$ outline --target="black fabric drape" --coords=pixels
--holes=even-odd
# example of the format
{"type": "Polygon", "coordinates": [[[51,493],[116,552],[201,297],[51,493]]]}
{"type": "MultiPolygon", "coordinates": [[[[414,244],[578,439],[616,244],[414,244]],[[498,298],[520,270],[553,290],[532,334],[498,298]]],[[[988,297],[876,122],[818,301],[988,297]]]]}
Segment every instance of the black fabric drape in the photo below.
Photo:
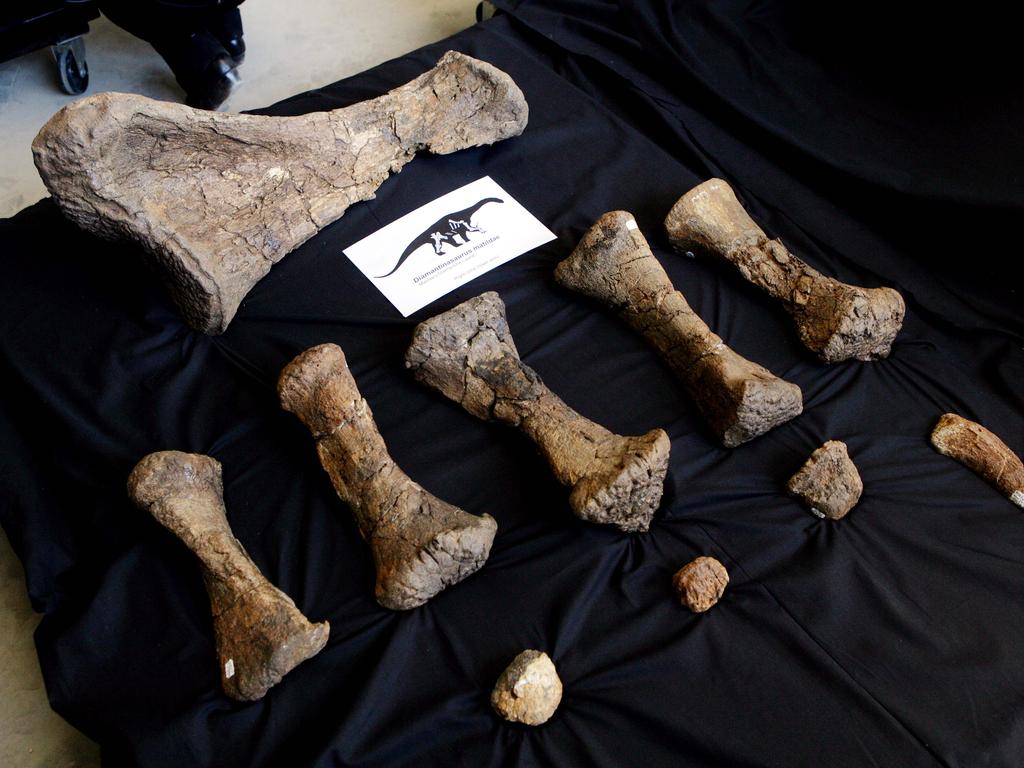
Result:
{"type": "Polygon", "coordinates": [[[2,523],[24,563],[33,604],[45,613],[36,638],[49,696],[56,710],[102,744],[105,764],[120,766],[662,765],[1019,766],[1024,752],[1024,517],[992,487],[928,446],[927,435],[941,412],[955,411],[986,424],[1024,452],[1024,327],[1010,264],[1022,194],[1016,179],[1018,104],[1008,97],[1001,108],[941,111],[921,117],[919,102],[854,87],[785,26],[792,17],[771,3],[684,4],[623,2],[498,3],[509,13],[343,82],[290,99],[264,112],[292,115],[360,101],[413,78],[451,47],[484,59],[512,74],[530,101],[530,124],[523,136],[488,148],[415,160],[377,193],[282,261],[250,294],[226,334],[210,338],[187,329],[135,246],[100,241],[69,224],[47,200],[0,224],[7,278],[0,283],[2,523]],[[415,323],[487,289],[501,292],[521,355],[571,406],[619,433],[636,434],[661,425],[673,440],[665,499],[649,533],[633,536],[578,521],[532,446],[511,430],[479,421],[411,380],[401,361],[415,323]],[[341,344],[396,461],[430,491],[472,512],[492,514],[500,524],[492,555],[483,570],[413,612],[391,613],[373,602],[370,553],[320,468],[308,433],[275,403],[275,376],[298,351],[325,340],[341,344]],[[716,448],[678,383],[640,338],[599,307],[554,285],[551,272],[600,213],[618,208],[632,211],[670,276],[698,312],[734,349],[804,388],[805,414],[738,450],[716,448]],[[311,619],[331,621],[329,646],[254,704],[233,703],[219,693],[207,598],[191,553],[126,499],[126,474],[145,452],[171,448],[212,454],[223,463],[229,520],[255,562],[311,619]],[[887,361],[821,366],[803,350],[782,310],[724,265],[672,253],[660,224],[676,197],[713,173],[728,178],[756,220],[814,266],[849,283],[897,286],[908,301],[907,321],[887,361]],[[342,249],[418,205],[488,173],[559,236],[404,320],[344,257],[342,249]],[[826,439],[845,440],[866,484],[862,502],[840,523],[819,522],[783,493],[786,478],[826,439]],[[551,721],[536,730],[504,723],[489,710],[488,692],[505,664],[524,647],[547,650],[566,685],[562,706],[551,721]],[[722,603],[700,617],[679,607],[669,586],[672,572],[700,553],[720,558],[733,577],[722,603]]]}

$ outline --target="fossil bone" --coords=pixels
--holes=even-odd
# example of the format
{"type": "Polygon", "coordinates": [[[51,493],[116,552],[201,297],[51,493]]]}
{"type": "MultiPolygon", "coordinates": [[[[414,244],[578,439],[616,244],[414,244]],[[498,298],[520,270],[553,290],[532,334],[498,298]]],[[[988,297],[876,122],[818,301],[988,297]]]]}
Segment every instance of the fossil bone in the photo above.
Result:
{"type": "Polygon", "coordinates": [[[377,98],[332,111],[282,117],[214,113],[128,94],[102,93],[76,101],[53,116],[33,141],[34,160],[45,184],[64,213],[82,227],[104,237],[134,239],[156,258],[174,299],[190,324],[207,334],[225,331],[244,296],[281,258],[341,216],[352,203],[371,198],[390,173],[397,172],[422,148],[439,155],[491,143],[522,133],[529,113],[523,94],[508,75],[489,64],[456,52],[447,52],[432,69],[407,84],[377,98]]]}
{"type": "Polygon", "coordinates": [[[843,283],[821,274],[790,253],[779,239],[770,240],[746,212],[727,183],[720,179],[710,179],[689,191],[678,200],[666,218],[665,225],[671,240],[680,249],[704,249],[734,264],[745,278],[781,302],[795,321],[803,344],[827,363],[851,359],[868,360],[887,357],[904,318],[905,306],[902,296],[891,288],[863,288],[843,283]]]}
{"type": "Polygon", "coordinates": [[[612,524],[625,531],[646,531],[661,498],[670,446],[666,433],[659,428],[637,437],[618,436],[574,411],[544,385],[537,374],[521,361],[506,320],[505,307],[498,295],[490,291],[419,324],[406,355],[406,365],[413,370],[417,379],[452,399],[478,418],[505,422],[520,429],[536,442],[558,480],[572,488],[568,502],[576,515],[587,521],[612,524]]]}
{"type": "Polygon", "coordinates": [[[955,414],[947,413],[940,418],[931,435],[931,443],[941,453],[959,461],[998,489],[1017,506],[1024,508],[1024,463],[1000,438],[981,425],[955,414]]]}
{"type": "Polygon", "coordinates": [[[681,603],[696,613],[706,612],[720,600],[729,581],[729,575],[723,564],[715,558],[707,556],[700,556],[682,567],[673,577],[673,584],[679,596],[681,603]]]}
{"type": "Polygon", "coordinates": [[[136,465],[128,480],[128,492],[133,501],[182,540],[199,559],[213,614],[213,625],[223,691],[238,700],[257,700],[297,665],[317,654],[324,647],[330,630],[327,622],[311,624],[290,599],[265,578],[231,532],[226,516],[220,463],[209,456],[164,450],[147,455],[136,465]]]}
{"type": "Polygon", "coordinates": [[[739,356],[711,331],[674,287],[629,213],[620,210],[604,214],[586,233],[572,254],[555,268],[555,278],[560,284],[602,301],[648,339],[680,377],[719,440],[728,447],[739,445],[798,415],[803,408],[800,388],[773,375],[766,369],[739,356]]]}
{"type": "Polygon", "coordinates": [[[375,424],[370,408],[359,392],[340,346],[324,343],[299,354],[280,374],[278,391],[282,408],[296,415],[315,437],[318,456],[338,495],[350,505],[360,531],[372,549],[376,567],[376,598],[383,607],[399,610],[413,608],[478,570],[488,557],[497,526],[491,515],[474,516],[433,496],[407,476],[393,461],[375,424]]]}
{"type": "Polygon", "coordinates": [[[552,660],[546,653],[535,650],[525,650],[516,656],[499,678],[491,694],[491,706],[506,720],[532,725],[539,725],[547,721],[555,712],[561,700],[563,687],[552,660]]]}
{"type": "Polygon", "coordinates": [[[801,499],[811,512],[818,517],[838,520],[844,517],[858,502],[863,491],[863,482],[855,465],[849,456],[846,444],[840,441],[828,441],[812,453],[800,470],[789,479],[787,487],[790,492],[801,499]]]}

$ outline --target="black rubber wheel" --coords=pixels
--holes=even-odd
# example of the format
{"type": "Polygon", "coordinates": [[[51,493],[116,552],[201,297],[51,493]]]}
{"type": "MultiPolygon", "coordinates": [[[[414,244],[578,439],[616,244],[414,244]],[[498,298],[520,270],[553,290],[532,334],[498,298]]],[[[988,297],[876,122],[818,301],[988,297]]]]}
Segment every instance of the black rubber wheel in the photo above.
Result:
{"type": "Polygon", "coordinates": [[[57,60],[58,72],[62,89],[67,93],[73,95],[79,95],[87,89],[89,80],[88,64],[83,60],[79,61],[71,47],[67,47],[59,52],[57,60]]]}

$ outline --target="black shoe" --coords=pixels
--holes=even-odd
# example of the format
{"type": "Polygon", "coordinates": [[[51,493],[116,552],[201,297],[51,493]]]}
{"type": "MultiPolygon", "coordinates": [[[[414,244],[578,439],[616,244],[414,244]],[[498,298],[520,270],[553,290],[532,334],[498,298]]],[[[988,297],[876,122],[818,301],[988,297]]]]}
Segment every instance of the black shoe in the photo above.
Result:
{"type": "Polygon", "coordinates": [[[217,9],[212,11],[207,19],[207,28],[220,43],[232,58],[234,66],[238,66],[244,61],[246,49],[244,40],[242,23],[239,9],[235,7],[227,10],[217,9]]]}
{"type": "Polygon", "coordinates": [[[186,90],[186,105],[200,109],[215,110],[224,103],[239,80],[232,57],[226,53],[218,56],[209,64],[203,74],[192,83],[182,83],[186,90]]]}
{"type": "Polygon", "coordinates": [[[212,33],[205,29],[186,34],[178,33],[152,39],[152,44],[168,64],[186,95],[186,103],[197,108],[215,109],[226,100],[238,79],[231,56],[212,33]]]}

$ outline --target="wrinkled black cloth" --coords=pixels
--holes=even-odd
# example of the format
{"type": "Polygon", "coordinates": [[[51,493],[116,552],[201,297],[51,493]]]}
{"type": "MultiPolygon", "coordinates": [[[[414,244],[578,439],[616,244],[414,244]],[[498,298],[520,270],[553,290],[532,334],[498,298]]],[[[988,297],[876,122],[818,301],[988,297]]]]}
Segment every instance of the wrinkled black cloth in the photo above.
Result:
{"type": "Polygon", "coordinates": [[[681,3],[501,3],[507,14],[343,82],[284,101],[266,114],[299,114],[369,99],[422,73],[449,47],[487,60],[512,75],[530,102],[530,123],[522,137],[443,157],[423,156],[280,263],[252,290],[225,335],[210,338],[188,329],[134,245],[106,243],[75,228],[46,200],[0,224],[6,276],[0,284],[2,523],[25,566],[32,603],[45,614],[36,639],[48,693],[56,710],[102,745],[105,765],[122,766],[648,765],[653,766],[1019,766],[1024,750],[1024,520],[1021,511],[973,473],[931,449],[927,435],[942,412],[954,411],[985,424],[1024,453],[1024,341],[1018,287],[986,244],[1017,252],[1010,234],[1022,211],[1017,171],[994,160],[1012,109],[976,111],[953,153],[949,133],[969,117],[935,118],[926,134],[907,135],[914,105],[892,100],[883,116],[849,126],[864,106],[795,54],[784,71],[756,66],[768,41],[744,31],[745,9],[772,10],[764,3],[731,3],[714,12],[681,3]],[[489,289],[501,293],[522,356],[569,405],[623,435],[663,426],[673,441],[664,501],[648,534],[632,535],[578,521],[532,444],[503,425],[483,423],[412,380],[401,362],[415,323],[489,289]],[[340,344],[396,461],[431,492],[472,512],[493,514],[500,529],[484,569],[411,612],[389,612],[374,603],[370,552],[318,463],[311,437],[275,400],[275,377],[295,353],[326,340],[340,344]],[[751,443],[729,451],[716,446],[682,388],[642,339],[593,302],[557,287],[551,272],[600,213],[631,210],[678,289],[729,346],[803,388],[805,414],[751,443]],[[233,703],[220,693],[207,600],[194,556],[126,498],[126,475],[142,455],[163,448],[208,453],[223,462],[228,519],[255,562],[313,620],[331,621],[330,643],[256,703],[233,703]],[[887,361],[820,365],[800,346],[788,316],[726,264],[673,254],[660,223],[678,196],[712,174],[727,178],[757,222],[824,273],[861,285],[894,285],[907,298],[907,321],[887,361]],[[342,249],[425,202],[488,174],[559,236],[403,320],[342,254],[342,249]],[[839,523],[817,520],[785,493],[785,480],[828,438],[846,441],[866,485],[860,504],[839,523]],[[489,710],[488,695],[503,667],[525,647],[548,651],[566,690],[554,719],[535,729],[504,723],[489,710]],[[718,557],[732,577],[722,602],[696,617],[677,603],[670,576],[698,554],[718,557]],[[724,47],[730,60],[695,66],[724,47]],[[776,98],[798,114],[778,116],[776,98]]]}

